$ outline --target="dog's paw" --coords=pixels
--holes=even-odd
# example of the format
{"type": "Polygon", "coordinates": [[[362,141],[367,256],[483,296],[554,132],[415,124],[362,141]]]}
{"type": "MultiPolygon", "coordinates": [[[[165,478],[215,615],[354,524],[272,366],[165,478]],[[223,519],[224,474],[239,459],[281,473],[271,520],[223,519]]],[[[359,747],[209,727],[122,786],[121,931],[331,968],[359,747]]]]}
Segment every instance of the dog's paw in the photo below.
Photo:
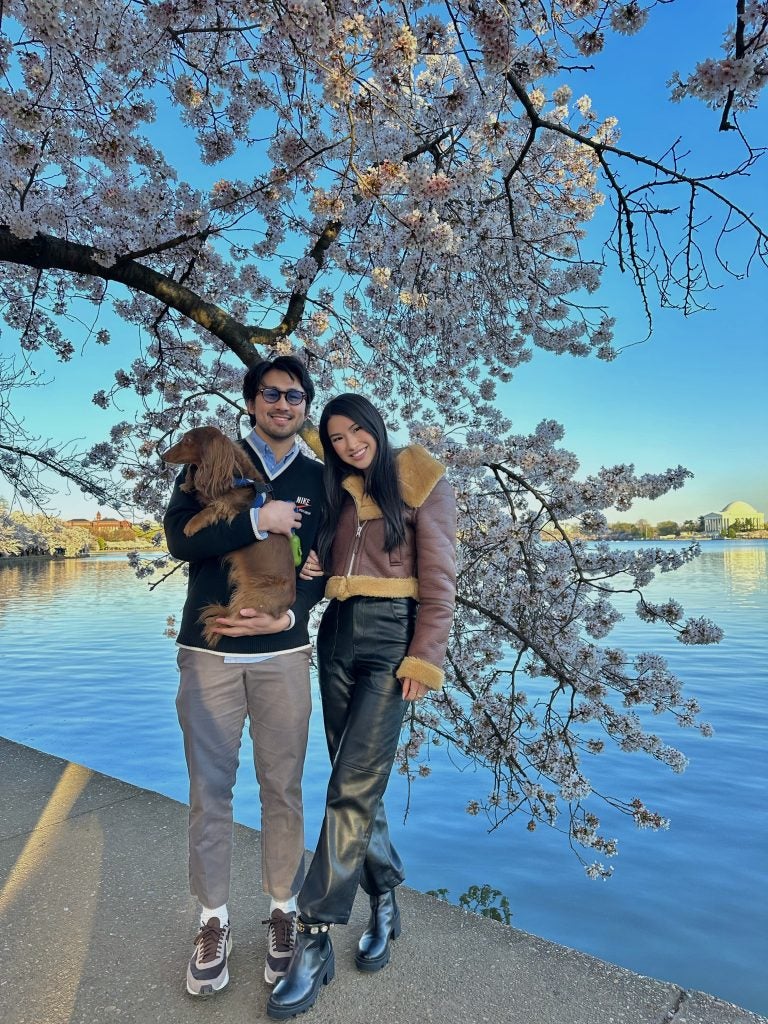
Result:
{"type": "Polygon", "coordinates": [[[201,513],[198,513],[189,520],[185,525],[183,529],[183,533],[187,537],[193,536],[209,523],[203,518],[201,513]]]}

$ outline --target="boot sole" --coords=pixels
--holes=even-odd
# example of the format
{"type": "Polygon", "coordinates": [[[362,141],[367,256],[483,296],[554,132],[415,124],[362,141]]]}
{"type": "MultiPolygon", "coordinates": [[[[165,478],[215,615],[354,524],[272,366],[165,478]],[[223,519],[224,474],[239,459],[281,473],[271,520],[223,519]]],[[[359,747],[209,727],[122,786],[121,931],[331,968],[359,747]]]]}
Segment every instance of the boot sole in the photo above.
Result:
{"type": "Polygon", "coordinates": [[[401,923],[399,914],[390,933],[390,936],[385,951],[380,957],[373,959],[356,955],[355,960],[356,967],[362,972],[367,973],[374,973],[382,969],[390,962],[391,954],[390,946],[399,936],[401,932],[401,923]]]}
{"type": "Polygon", "coordinates": [[[355,956],[355,963],[358,970],[365,973],[375,973],[387,966],[391,958],[388,946],[386,953],[375,960],[367,959],[362,959],[355,956]]]}
{"type": "Polygon", "coordinates": [[[308,997],[299,1003],[289,1006],[273,1005],[271,996],[267,1004],[267,1014],[270,1019],[286,1020],[306,1012],[314,1006],[322,987],[327,985],[333,980],[335,973],[335,955],[333,949],[327,961],[324,972],[308,997]]]}

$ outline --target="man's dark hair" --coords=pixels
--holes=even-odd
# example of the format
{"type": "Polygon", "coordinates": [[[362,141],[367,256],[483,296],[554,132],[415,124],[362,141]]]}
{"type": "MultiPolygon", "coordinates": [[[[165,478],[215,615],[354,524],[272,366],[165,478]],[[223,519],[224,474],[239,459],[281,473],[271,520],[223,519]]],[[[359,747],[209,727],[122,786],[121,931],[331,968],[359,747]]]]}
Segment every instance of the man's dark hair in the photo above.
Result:
{"type": "MultiPolygon", "coordinates": [[[[304,363],[294,356],[279,356],[271,360],[263,360],[248,369],[243,382],[243,396],[246,401],[255,401],[258,392],[264,375],[271,370],[276,370],[284,372],[299,382],[301,388],[306,394],[306,413],[308,414],[315,392],[314,386],[304,363]]],[[[255,416],[249,415],[251,426],[255,426],[255,416]]]]}

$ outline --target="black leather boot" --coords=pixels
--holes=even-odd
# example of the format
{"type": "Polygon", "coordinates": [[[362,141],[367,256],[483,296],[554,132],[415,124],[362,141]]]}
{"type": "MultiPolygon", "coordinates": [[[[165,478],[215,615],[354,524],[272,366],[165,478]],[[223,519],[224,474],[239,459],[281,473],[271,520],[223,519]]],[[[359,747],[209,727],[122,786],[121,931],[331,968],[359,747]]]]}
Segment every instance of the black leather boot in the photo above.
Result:
{"type": "Polygon", "coordinates": [[[396,902],[394,889],[384,894],[370,895],[371,913],[367,929],[359,941],[355,961],[359,970],[367,972],[376,972],[385,966],[390,960],[390,941],[397,938],[401,931],[401,922],[399,909],[396,902]]]}
{"type": "Polygon", "coordinates": [[[309,1010],[314,1004],[321,988],[333,979],[335,968],[334,953],[328,932],[329,924],[309,924],[300,918],[297,922],[296,944],[291,962],[285,975],[276,984],[268,1001],[267,1012],[271,1019],[284,1020],[309,1010]]]}

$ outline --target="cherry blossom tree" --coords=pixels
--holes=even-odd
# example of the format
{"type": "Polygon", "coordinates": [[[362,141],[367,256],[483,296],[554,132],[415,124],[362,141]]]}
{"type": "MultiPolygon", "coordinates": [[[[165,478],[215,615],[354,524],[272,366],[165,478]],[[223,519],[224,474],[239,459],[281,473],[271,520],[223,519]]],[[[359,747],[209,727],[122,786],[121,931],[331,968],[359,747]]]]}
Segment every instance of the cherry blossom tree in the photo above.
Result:
{"type": "Polygon", "coordinates": [[[0,499],[0,557],[4,557],[25,554],[51,554],[58,553],[71,557],[88,552],[95,545],[95,540],[88,530],[81,527],[73,526],[40,513],[31,515],[18,511],[9,511],[7,503],[0,499]]]}
{"type": "MultiPolygon", "coordinates": [[[[603,875],[616,843],[603,836],[586,764],[608,745],[642,751],[680,771],[685,758],[649,730],[642,710],[706,730],[663,659],[651,653],[632,657],[604,642],[620,616],[611,597],[621,591],[636,595],[640,619],[668,626],[683,644],[716,643],[720,632],[708,621],[687,618],[677,601],[653,604],[642,593],[651,580],[693,558],[696,550],[624,552],[570,538],[569,521],[591,536],[606,528],[605,512],[681,486],[688,474],[682,466],[644,477],[620,464],[583,479],[555,421],[543,421],[532,436],[519,436],[495,405],[495,381],[507,381],[535,349],[613,360],[615,320],[598,295],[607,258],[633,278],[648,320],[659,303],[692,312],[704,301],[713,269],[738,273],[766,258],[766,232],[728,188],[760,158],[739,125],[765,81],[768,3],[737,0],[722,56],[673,77],[672,99],[699,98],[721,113],[720,127],[741,136],[742,156],[732,167],[698,175],[679,141],[655,156],[621,148],[617,119],[598,112],[580,85],[592,59],[617,34],[637,33],[667,0],[458,0],[398,5],[379,0],[11,0],[0,5],[0,113],[0,254],[3,317],[20,344],[20,364],[7,357],[0,370],[8,394],[31,383],[26,371],[43,346],[70,360],[77,344],[109,345],[119,317],[121,369],[92,399],[102,408],[131,393],[141,409],[85,455],[29,435],[14,418],[11,398],[0,406],[0,471],[26,496],[37,494],[37,469],[50,466],[85,490],[123,500],[159,515],[167,498],[169,478],[156,453],[175,431],[206,421],[238,425],[242,368],[271,353],[296,351],[306,360],[323,393],[359,387],[403,430],[447,462],[460,504],[460,594],[445,691],[420,710],[401,755],[401,770],[416,776],[424,742],[439,741],[488,768],[470,812],[563,826],[593,875],[603,875]],[[613,211],[602,247],[588,232],[603,205],[613,211]],[[717,221],[713,246],[702,246],[699,226],[717,221]],[[734,269],[732,241],[737,236],[745,265],[734,269]]],[[[642,826],[661,827],[664,818],[633,794],[607,800],[642,826]]]]}

